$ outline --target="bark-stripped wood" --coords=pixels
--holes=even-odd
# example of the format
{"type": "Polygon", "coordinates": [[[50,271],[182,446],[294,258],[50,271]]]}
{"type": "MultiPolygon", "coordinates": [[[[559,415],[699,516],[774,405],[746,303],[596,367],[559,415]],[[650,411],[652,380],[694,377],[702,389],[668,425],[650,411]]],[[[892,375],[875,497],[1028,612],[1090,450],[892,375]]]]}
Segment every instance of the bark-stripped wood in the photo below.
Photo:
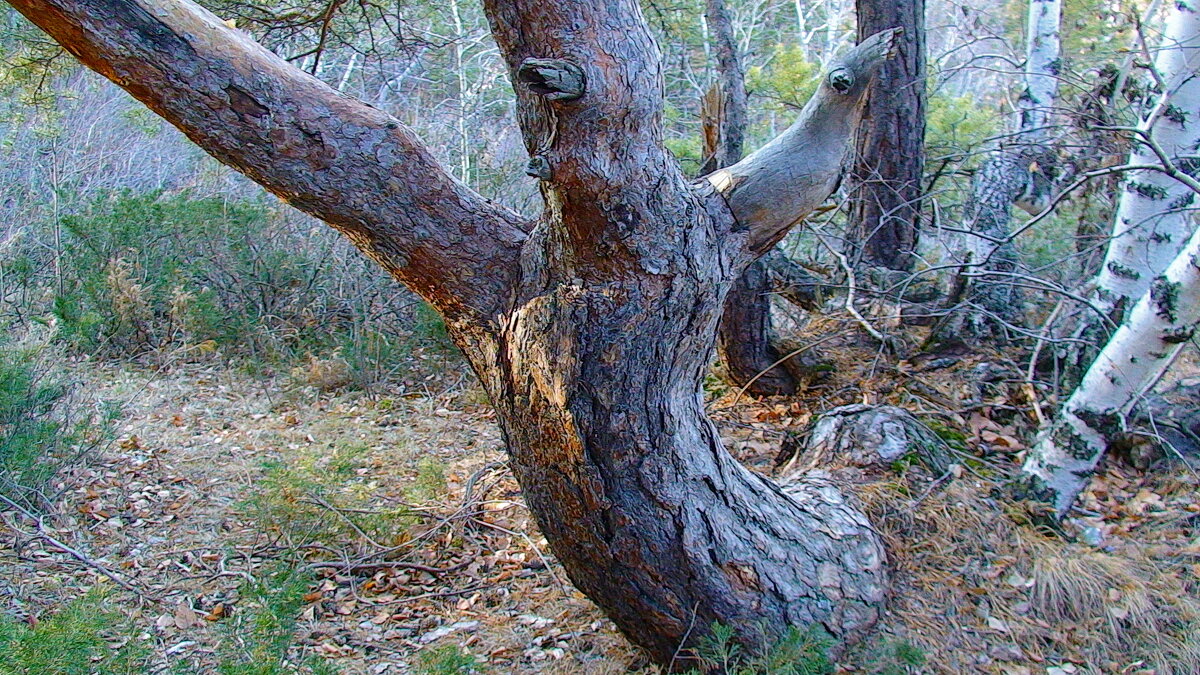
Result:
{"type": "MultiPolygon", "coordinates": [[[[730,290],[718,329],[717,350],[724,367],[725,378],[732,386],[741,387],[753,395],[780,395],[794,393],[799,383],[782,364],[777,364],[780,354],[774,345],[767,271],[763,260],[751,264],[730,290]]],[[[720,100],[714,102],[705,97],[705,110],[713,119],[702,119],[706,131],[705,144],[707,159],[700,173],[705,174],[731,165],[742,159],[747,112],[745,81],[731,19],[723,0],[705,0],[705,17],[714,42],[720,84],[712,90],[720,100]]]]}
{"type": "Polygon", "coordinates": [[[723,301],[733,280],[827,192],[833,179],[824,169],[811,178],[805,168],[844,151],[826,146],[858,118],[863,93],[891,41],[886,35],[849,52],[796,125],[784,137],[710,182],[689,183],[661,141],[662,88],[659,55],[634,0],[572,0],[530,4],[486,0],[485,9],[517,90],[519,120],[531,154],[542,159],[545,213],[529,230],[448,177],[392,118],[340,96],[292,69],[186,0],[12,0],[13,5],[87,62],[144,100],[219,158],[329,221],[450,317],[449,327],[495,404],[514,470],[540,526],[571,579],[660,664],[697,642],[714,620],[730,626],[755,649],[792,626],[820,625],[840,639],[852,638],[877,620],[887,585],[882,545],[861,514],[827,484],[800,484],[791,496],[737,464],[723,449],[714,425],[704,416],[702,389],[723,301]]]}
{"type": "Polygon", "coordinates": [[[1125,417],[1140,396],[1155,384],[1183,346],[1191,339],[1200,320],[1200,234],[1199,230],[1163,274],[1156,277],[1084,376],[1083,381],[1065,404],[1054,422],[1029,452],[1023,471],[1033,480],[1034,495],[1051,502],[1060,516],[1064,514],[1087,484],[1109,443],[1124,431],[1125,417]]]}

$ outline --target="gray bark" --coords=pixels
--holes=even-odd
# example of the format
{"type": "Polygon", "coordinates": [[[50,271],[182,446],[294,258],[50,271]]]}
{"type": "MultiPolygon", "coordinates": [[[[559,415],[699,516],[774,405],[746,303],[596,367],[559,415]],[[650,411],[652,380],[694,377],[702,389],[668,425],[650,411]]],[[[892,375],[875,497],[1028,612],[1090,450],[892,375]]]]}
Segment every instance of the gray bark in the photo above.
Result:
{"type": "Polygon", "coordinates": [[[1048,205],[1053,185],[1056,160],[1052,127],[1061,60],[1060,45],[1061,0],[1029,0],[1027,13],[1025,87],[1018,101],[1017,132],[1012,140],[993,151],[975,177],[964,226],[972,232],[966,236],[962,253],[964,267],[960,270],[954,287],[960,292],[948,300],[945,317],[935,327],[928,344],[964,343],[985,339],[1004,341],[1008,336],[1007,325],[1022,325],[1022,296],[1012,275],[1018,268],[1018,254],[1010,238],[1011,208],[1014,204],[1033,215],[1048,205]]]}

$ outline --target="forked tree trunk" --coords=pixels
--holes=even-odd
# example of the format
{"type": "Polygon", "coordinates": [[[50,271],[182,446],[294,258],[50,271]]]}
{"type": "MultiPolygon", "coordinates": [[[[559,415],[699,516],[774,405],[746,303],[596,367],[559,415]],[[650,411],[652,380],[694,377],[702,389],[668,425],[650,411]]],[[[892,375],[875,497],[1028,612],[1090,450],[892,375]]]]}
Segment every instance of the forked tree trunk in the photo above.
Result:
{"type": "MultiPolygon", "coordinates": [[[[1151,283],[1174,259],[1194,229],[1194,192],[1186,185],[1160,170],[1144,169],[1131,171],[1126,175],[1106,254],[1091,297],[1093,307],[1073,318],[1078,322],[1062,331],[1072,338],[1057,351],[1066,386],[1071,387],[1078,383],[1111,332],[1108,327],[1121,324],[1126,311],[1149,289],[1151,283]]],[[[1200,18],[1194,0],[1176,2],[1168,15],[1165,35],[1154,66],[1165,87],[1156,106],[1138,126],[1141,132],[1149,135],[1157,150],[1137,137],[1128,161],[1133,166],[1164,166],[1164,161],[1187,175],[1197,175],[1196,147],[1200,145],[1200,77],[1200,18]]]]}
{"type": "MultiPolygon", "coordinates": [[[[735,281],[730,291],[718,328],[717,349],[725,368],[725,376],[730,385],[744,388],[753,395],[781,395],[795,393],[797,381],[782,364],[776,364],[781,354],[774,348],[767,268],[761,259],[751,263],[742,276],[735,281]]],[[[744,75],[731,20],[723,0],[705,0],[706,21],[713,35],[719,78],[715,94],[720,99],[717,105],[709,105],[710,119],[704,120],[706,129],[716,133],[706,133],[704,174],[732,165],[742,159],[747,113],[747,99],[744,75]]]]}
{"type": "Polygon", "coordinates": [[[122,85],[209,151],[289,201],[331,223],[439,310],[496,405],[515,473],[543,532],[571,579],[660,664],[685,665],[672,657],[695,644],[714,620],[730,626],[753,649],[795,627],[819,624],[839,639],[850,639],[877,620],[887,585],[882,545],[861,514],[828,485],[800,485],[794,498],[731,460],[703,411],[701,386],[724,297],[734,279],[830,193],[837,175],[818,168],[847,150],[826,139],[848,138],[874,70],[891,48],[892,34],[882,34],[849,52],[787,132],[745,160],[690,185],[662,143],[662,82],[657,51],[634,0],[568,0],[531,4],[487,0],[485,9],[517,90],[519,119],[545,199],[546,211],[536,223],[523,223],[449,177],[396,119],[335,92],[290,66],[187,0],[9,0],[88,65],[122,85]]]}
{"type": "Polygon", "coordinates": [[[1125,417],[1139,397],[1155,384],[1193,334],[1200,319],[1200,232],[1197,232],[1163,274],[1153,279],[1147,292],[1128,313],[1127,318],[1098,356],[1051,426],[1029,452],[1023,470],[1033,483],[1034,495],[1052,503],[1059,516],[1063,515],[1086,486],[1109,443],[1124,431],[1125,417]]]}
{"type": "Polygon", "coordinates": [[[910,270],[914,264],[920,225],[926,115],[925,74],[925,0],[856,0],[859,41],[882,30],[899,28],[903,31],[896,58],[886,63],[880,75],[880,85],[870,94],[863,127],[858,134],[855,163],[850,175],[852,203],[848,241],[854,258],[870,265],[896,270],[910,270]]]}

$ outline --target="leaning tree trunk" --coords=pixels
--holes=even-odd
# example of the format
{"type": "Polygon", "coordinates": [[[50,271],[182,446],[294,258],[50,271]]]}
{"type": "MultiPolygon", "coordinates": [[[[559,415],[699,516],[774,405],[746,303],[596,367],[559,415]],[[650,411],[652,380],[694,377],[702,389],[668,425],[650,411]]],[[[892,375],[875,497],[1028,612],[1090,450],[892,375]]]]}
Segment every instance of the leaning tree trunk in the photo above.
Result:
{"type": "Polygon", "coordinates": [[[880,84],[869,96],[864,124],[858,135],[855,164],[851,172],[853,202],[849,218],[852,229],[848,237],[848,247],[855,249],[853,258],[871,265],[896,270],[910,270],[914,264],[920,224],[926,115],[925,74],[925,0],[856,0],[859,41],[884,29],[899,28],[903,30],[896,58],[886,63],[880,75],[880,84]]]}
{"type": "Polygon", "coordinates": [[[1058,349],[1059,367],[1069,388],[1077,384],[1110,332],[1109,327],[1121,324],[1124,312],[1148,290],[1151,283],[1176,256],[1194,228],[1193,205],[1196,195],[1188,186],[1161,169],[1172,169],[1191,176],[1197,173],[1196,147],[1200,146],[1200,122],[1196,119],[1200,106],[1200,16],[1193,0],[1176,2],[1168,17],[1165,34],[1154,67],[1165,88],[1153,110],[1138,126],[1139,134],[1128,164],[1148,168],[1130,171],[1126,176],[1107,251],[1091,297],[1092,307],[1071,318],[1075,321],[1059,331],[1072,337],[1058,349]]]}
{"type": "Polygon", "coordinates": [[[964,225],[971,232],[965,236],[960,270],[953,286],[957,291],[946,303],[947,313],[932,332],[927,344],[975,342],[982,338],[1004,341],[1008,336],[1008,325],[1021,323],[1022,297],[1013,277],[1018,267],[1017,249],[1010,238],[1011,207],[1015,204],[1034,215],[1049,203],[1056,160],[1051,126],[1061,64],[1060,45],[1061,0],[1028,0],[1026,60],[1024,72],[1025,88],[1018,101],[1017,133],[1009,143],[993,151],[974,178],[964,225]]]}
{"type": "Polygon", "coordinates": [[[1029,452],[1023,470],[1032,483],[1034,496],[1052,503],[1059,517],[1064,514],[1087,484],[1109,443],[1124,431],[1125,417],[1139,397],[1154,385],[1193,334],[1200,319],[1200,232],[1197,232],[1163,274],[1153,279],[1147,291],[1128,314],[1127,318],[1095,360],[1050,427],[1029,452]]]}
{"type": "Polygon", "coordinates": [[[895,35],[879,35],[846,54],[787,132],[739,163],[690,185],[662,142],[662,79],[657,51],[634,0],[565,0],[534,5],[488,0],[484,7],[517,89],[519,120],[547,206],[536,223],[524,222],[449,177],[398,119],[339,94],[299,71],[188,0],[8,0],[85,63],[121,85],[212,153],[291,203],[327,221],[440,311],[495,404],[515,472],[538,522],[571,579],[660,664],[682,666],[673,655],[694,646],[714,620],[727,624],[752,649],[782,635],[788,627],[818,624],[842,641],[862,632],[878,618],[886,588],[882,545],[863,517],[829,485],[801,485],[793,497],[730,459],[703,410],[701,386],[724,297],[735,279],[832,191],[847,139],[861,117],[861,99],[895,35]]]}
{"type": "MultiPolygon", "coordinates": [[[[767,269],[762,259],[753,262],[731,288],[718,329],[717,346],[727,381],[755,395],[779,395],[795,393],[797,381],[778,361],[780,354],[774,346],[767,269]]],[[[720,85],[715,91],[720,101],[704,124],[716,133],[706,133],[705,146],[707,157],[702,173],[707,174],[735,163],[742,158],[744,135],[747,119],[747,100],[744,75],[731,20],[723,0],[706,0],[706,19],[714,38],[720,85]]]]}

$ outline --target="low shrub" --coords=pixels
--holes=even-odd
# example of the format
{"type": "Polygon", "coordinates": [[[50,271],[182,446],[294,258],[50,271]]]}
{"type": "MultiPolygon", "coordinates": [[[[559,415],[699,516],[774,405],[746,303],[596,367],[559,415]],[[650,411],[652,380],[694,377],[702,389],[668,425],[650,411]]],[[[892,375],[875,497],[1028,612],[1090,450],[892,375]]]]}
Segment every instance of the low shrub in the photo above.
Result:
{"type": "Polygon", "coordinates": [[[90,675],[94,673],[109,675],[137,674],[146,672],[148,650],[132,637],[133,628],[123,614],[107,604],[102,593],[94,591],[71,603],[50,617],[41,619],[34,626],[0,614],[0,675],[90,675]]]}
{"type": "Polygon", "coordinates": [[[0,493],[9,503],[32,513],[49,509],[53,501],[52,479],[63,467],[81,459],[103,439],[106,420],[96,419],[75,396],[75,388],[65,377],[60,366],[62,356],[49,341],[49,332],[33,335],[6,331],[0,338],[0,493]]]}

